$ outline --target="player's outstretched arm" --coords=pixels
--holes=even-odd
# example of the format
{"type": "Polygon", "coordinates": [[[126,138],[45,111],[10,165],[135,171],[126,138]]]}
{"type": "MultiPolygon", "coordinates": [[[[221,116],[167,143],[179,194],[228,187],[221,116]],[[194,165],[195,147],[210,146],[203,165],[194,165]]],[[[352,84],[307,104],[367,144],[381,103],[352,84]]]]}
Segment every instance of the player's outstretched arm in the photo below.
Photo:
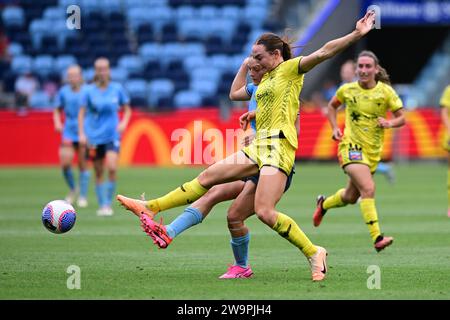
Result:
{"type": "Polygon", "coordinates": [[[298,69],[299,73],[305,73],[309,71],[317,65],[326,60],[331,58],[360,39],[370,31],[373,27],[375,20],[375,15],[374,11],[368,11],[364,17],[359,20],[356,24],[355,30],[348,34],[340,38],[327,42],[323,47],[309,55],[302,58],[299,63],[298,69]]]}

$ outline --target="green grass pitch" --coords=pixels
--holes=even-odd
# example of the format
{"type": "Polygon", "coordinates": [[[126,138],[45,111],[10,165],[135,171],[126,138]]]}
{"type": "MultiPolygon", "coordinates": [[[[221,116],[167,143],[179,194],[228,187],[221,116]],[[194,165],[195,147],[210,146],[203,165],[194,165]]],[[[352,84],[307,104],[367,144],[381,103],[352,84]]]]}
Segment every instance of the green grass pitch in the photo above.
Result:
{"type": "MultiPolygon", "coordinates": [[[[293,217],[313,242],[328,249],[329,275],[323,283],[312,283],[307,261],[298,250],[254,217],[247,220],[251,231],[250,262],[255,274],[252,279],[223,280],[217,279],[233,260],[225,218],[228,203],[218,205],[203,223],[183,233],[165,250],[158,250],[141,230],[135,217],[114,203],[114,217],[97,217],[93,181],[90,186],[90,208],[77,210],[76,226],[66,234],[56,235],[46,231],[41,222],[41,210],[48,201],[64,198],[66,190],[59,168],[0,168],[0,299],[276,299],[450,299],[450,220],[447,216],[446,165],[441,163],[399,165],[395,167],[397,182],[391,186],[382,175],[375,175],[377,186],[377,205],[382,232],[395,237],[394,245],[376,254],[357,205],[329,211],[320,228],[313,228],[311,219],[317,193],[330,194],[346,184],[346,177],[336,164],[309,164],[299,163],[292,186],[279,203],[279,210],[293,217]],[[77,265],[81,271],[80,289],[69,290],[67,267],[77,265]],[[366,271],[373,265],[380,267],[380,289],[368,289],[367,283],[372,274],[366,271]]],[[[200,168],[169,169],[147,168],[121,168],[119,172],[118,193],[137,197],[145,190],[147,197],[159,196],[199,173],[200,168]]],[[[177,208],[162,214],[166,222],[172,221],[184,208],[177,208]]]]}

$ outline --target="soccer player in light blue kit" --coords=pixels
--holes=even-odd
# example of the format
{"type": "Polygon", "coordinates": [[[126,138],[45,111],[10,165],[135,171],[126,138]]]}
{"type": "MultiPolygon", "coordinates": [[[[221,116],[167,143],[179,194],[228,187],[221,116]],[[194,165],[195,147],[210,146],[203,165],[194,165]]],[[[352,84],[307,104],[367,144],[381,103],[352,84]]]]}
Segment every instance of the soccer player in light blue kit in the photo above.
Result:
{"type": "Polygon", "coordinates": [[[55,98],[53,117],[54,126],[56,131],[62,133],[62,141],[59,151],[60,161],[64,178],[70,190],[65,200],[72,204],[75,200],[79,191],[77,202],[78,207],[88,207],[87,196],[89,181],[89,171],[87,170],[86,147],[78,143],[78,114],[81,104],[83,92],[87,87],[83,83],[81,68],[77,65],[73,65],[68,68],[66,72],[68,84],[64,85],[58,92],[55,98]],[[77,152],[79,172],[79,186],[77,189],[72,168],[72,162],[75,154],[77,152]],[[61,119],[62,111],[66,117],[63,125],[61,119]]]}
{"type": "Polygon", "coordinates": [[[111,205],[113,196],[116,188],[116,176],[121,135],[127,126],[131,115],[131,109],[129,105],[129,98],[121,84],[111,81],[109,60],[105,58],[98,58],[95,62],[95,69],[94,82],[88,87],[83,96],[82,108],[80,108],[78,124],[79,126],[79,140],[81,144],[87,144],[90,158],[93,160],[94,164],[96,183],[96,193],[99,205],[98,216],[111,216],[113,212],[111,205]],[[105,166],[108,173],[108,180],[104,182],[104,176],[105,166]],[[121,121],[118,113],[121,107],[124,111],[121,121]]]}

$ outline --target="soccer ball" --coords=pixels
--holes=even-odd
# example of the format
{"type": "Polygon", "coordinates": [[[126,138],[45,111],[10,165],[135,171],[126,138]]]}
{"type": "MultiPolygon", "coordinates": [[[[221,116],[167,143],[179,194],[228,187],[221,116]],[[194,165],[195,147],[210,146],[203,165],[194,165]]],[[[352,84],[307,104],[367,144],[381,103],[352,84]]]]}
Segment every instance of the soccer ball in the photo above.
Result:
{"type": "Polygon", "coordinates": [[[44,208],[42,214],[42,222],[46,229],[53,233],[59,234],[64,233],[70,230],[74,226],[76,219],[76,212],[72,205],[67,202],[63,200],[55,200],[48,203],[44,208]]]}

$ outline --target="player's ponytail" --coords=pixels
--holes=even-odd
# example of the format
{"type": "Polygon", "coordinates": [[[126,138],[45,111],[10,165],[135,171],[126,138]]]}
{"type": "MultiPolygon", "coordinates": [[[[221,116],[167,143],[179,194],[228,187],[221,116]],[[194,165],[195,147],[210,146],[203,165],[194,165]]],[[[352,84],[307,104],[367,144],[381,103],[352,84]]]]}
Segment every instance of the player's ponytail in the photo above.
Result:
{"type": "Polygon", "coordinates": [[[255,44],[264,46],[268,52],[272,52],[276,50],[279,50],[281,55],[282,56],[284,61],[288,60],[292,58],[292,54],[291,47],[287,40],[285,40],[273,33],[264,33],[256,40],[255,44]]]}
{"type": "Polygon", "coordinates": [[[386,84],[391,85],[391,83],[389,75],[385,69],[380,65],[378,65],[379,72],[375,75],[375,79],[377,82],[380,81],[386,84]]]}
{"type": "Polygon", "coordinates": [[[372,51],[364,50],[358,56],[358,58],[363,57],[368,57],[373,59],[375,64],[378,68],[379,70],[377,74],[376,72],[375,79],[377,82],[380,81],[386,84],[391,85],[391,83],[389,75],[386,70],[386,69],[381,66],[377,57],[372,51]]]}

